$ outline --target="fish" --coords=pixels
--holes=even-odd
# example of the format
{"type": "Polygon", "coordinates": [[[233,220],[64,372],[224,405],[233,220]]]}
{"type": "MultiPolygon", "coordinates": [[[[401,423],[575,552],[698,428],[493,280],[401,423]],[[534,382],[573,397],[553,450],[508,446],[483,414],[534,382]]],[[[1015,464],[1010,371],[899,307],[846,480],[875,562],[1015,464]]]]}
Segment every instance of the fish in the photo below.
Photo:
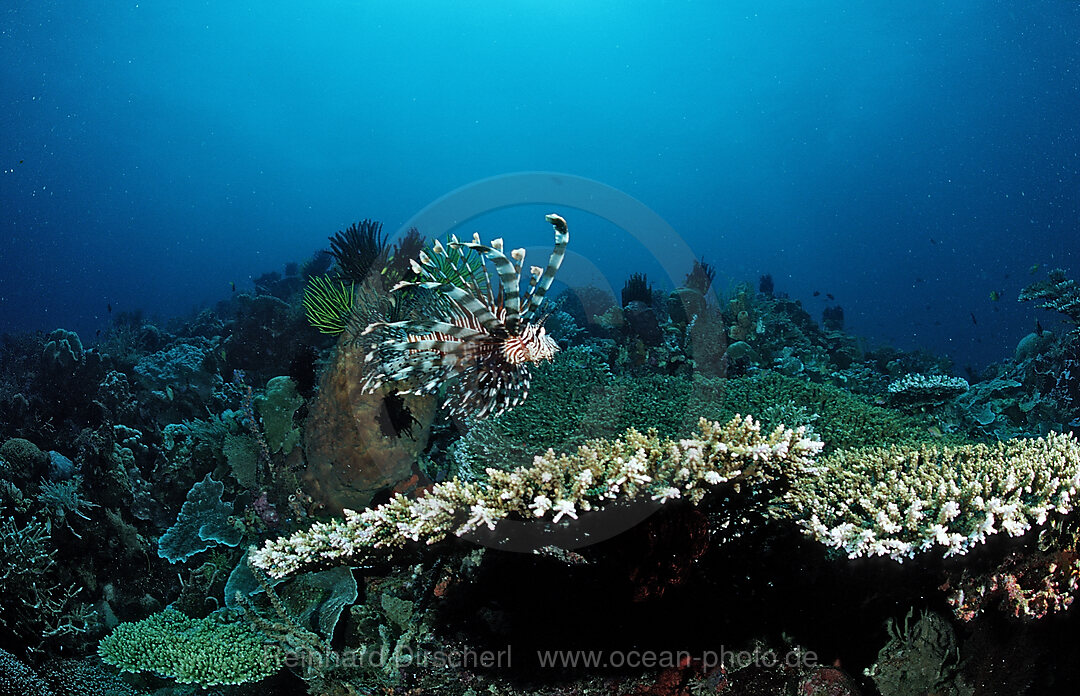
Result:
{"type": "Polygon", "coordinates": [[[835,300],[835,299],[834,295],[830,293],[826,293],[826,298],[830,301],[835,300]]]}
{"type": "Polygon", "coordinates": [[[999,301],[1001,296],[999,292],[995,290],[991,290],[989,294],[989,299],[994,302],[999,301]]]}
{"type": "Polygon", "coordinates": [[[1036,335],[1042,337],[1044,330],[1040,322],[1037,318],[1035,321],[1035,331],[1036,335]]]}
{"type": "Polygon", "coordinates": [[[236,286],[235,282],[230,282],[231,291],[234,293],[236,292],[236,286]]]}
{"type": "Polygon", "coordinates": [[[1041,264],[1037,263],[1032,265],[1029,269],[1029,274],[1034,275],[1040,269],[1041,265],[1041,264]]]}
{"type": "Polygon", "coordinates": [[[814,291],[813,292],[813,296],[816,297],[820,296],[821,292],[816,290],[814,291]]]}
{"type": "Polygon", "coordinates": [[[970,313],[970,314],[973,325],[977,325],[977,321],[975,316],[973,312],[970,313]]]}
{"type": "Polygon", "coordinates": [[[111,303],[107,303],[107,312],[109,313],[113,312],[112,311],[111,303]]]}

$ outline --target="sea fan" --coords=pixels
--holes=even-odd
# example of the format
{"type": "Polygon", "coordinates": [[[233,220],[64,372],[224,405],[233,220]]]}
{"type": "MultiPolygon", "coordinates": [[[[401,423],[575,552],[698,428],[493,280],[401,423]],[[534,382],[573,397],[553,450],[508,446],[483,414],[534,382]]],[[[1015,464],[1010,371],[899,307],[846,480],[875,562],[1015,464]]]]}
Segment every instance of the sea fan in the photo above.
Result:
{"type": "Polygon", "coordinates": [[[517,249],[505,255],[501,238],[485,246],[475,234],[472,242],[461,242],[454,236],[445,247],[436,240],[427,252],[421,252],[411,266],[421,281],[397,283],[393,291],[418,287],[435,294],[440,301],[427,305],[435,309],[430,318],[393,322],[371,322],[362,334],[373,339],[366,358],[370,367],[362,387],[369,393],[393,382],[398,394],[434,394],[444,385],[450,385],[446,403],[452,416],[478,418],[501,414],[526,400],[530,381],[529,364],[551,359],[559,346],[545,333],[540,307],[562,261],[569,238],[566,221],[554,213],[545,217],[555,230],[555,246],[546,268],[530,267],[529,288],[523,295],[520,286],[525,250],[517,249]],[[498,275],[498,285],[490,279],[481,257],[491,261],[498,275]]]}

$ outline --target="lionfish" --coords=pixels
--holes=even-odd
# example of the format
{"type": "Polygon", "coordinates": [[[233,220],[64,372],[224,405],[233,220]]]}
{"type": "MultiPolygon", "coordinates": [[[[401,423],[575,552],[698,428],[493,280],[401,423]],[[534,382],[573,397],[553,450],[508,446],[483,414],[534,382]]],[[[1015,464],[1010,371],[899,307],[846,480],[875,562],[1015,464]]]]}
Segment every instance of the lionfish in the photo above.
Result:
{"type": "Polygon", "coordinates": [[[369,393],[394,382],[399,394],[432,394],[448,383],[447,405],[452,416],[478,419],[502,414],[526,400],[530,382],[530,364],[552,359],[559,346],[546,332],[540,312],[541,304],[562,262],[569,237],[566,221],[557,214],[545,216],[555,231],[555,245],[546,268],[530,267],[529,288],[523,295],[520,288],[525,249],[516,249],[505,255],[501,238],[484,245],[475,233],[472,242],[462,242],[452,235],[446,249],[437,239],[429,249],[434,257],[423,251],[410,263],[420,282],[401,281],[391,291],[417,287],[434,293],[440,301],[426,305],[437,308],[436,317],[394,322],[372,322],[361,334],[384,337],[370,348],[365,360],[372,365],[361,387],[369,393]],[[493,284],[482,258],[491,261],[498,275],[498,294],[492,292],[493,284]],[[471,251],[479,254],[474,265],[462,260],[471,251]]]}

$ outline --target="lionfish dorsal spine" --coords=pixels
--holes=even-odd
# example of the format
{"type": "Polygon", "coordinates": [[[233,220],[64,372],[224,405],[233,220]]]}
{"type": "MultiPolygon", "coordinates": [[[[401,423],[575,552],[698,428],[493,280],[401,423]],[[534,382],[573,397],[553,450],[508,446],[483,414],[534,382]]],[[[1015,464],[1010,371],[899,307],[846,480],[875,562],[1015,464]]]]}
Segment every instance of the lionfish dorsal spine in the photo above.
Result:
{"type": "Polygon", "coordinates": [[[489,309],[488,305],[466,290],[448,283],[432,283],[438,287],[432,288],[437,292],[441,293],[456,303],[480,325],[489,333],[498,334],[505,330],[503,322],[489,309]]]}
{"type": "Polygon", "coordinates": [[[547,291],[552,283],[565,255],[565,251],[569,240],[568,228],[566,222],[561,216],[554,214],[546,215],[546,220],[551,223],[555,231],[555,245],[546,268],[537,282],[532,287],[528,297],[528,303],[522,315],[526,321],[532,320],[537,313],[547,291]]]}
{"type": "Polygon", "coordinates": [[[470,243],[461,244],[492,261],[499,276],[500,287],[502,292],[502,300],[505,313],[504,323],[507,332],[512,335],[516,334],[520,321],[520,272],[509,257],[503,253],[501,243],[496,248],[493,241],[492,246],[470,243]]]}

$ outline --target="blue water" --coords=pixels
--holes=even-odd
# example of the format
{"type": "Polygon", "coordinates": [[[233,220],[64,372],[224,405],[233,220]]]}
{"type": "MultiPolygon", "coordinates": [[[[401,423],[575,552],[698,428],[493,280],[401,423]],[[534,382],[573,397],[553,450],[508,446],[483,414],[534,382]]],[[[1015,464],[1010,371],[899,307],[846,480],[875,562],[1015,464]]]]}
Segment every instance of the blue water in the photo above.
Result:
{"type": "MultiPolygon", "coordinates": [[[[1055,320],[1016,300],[1017,291],[1052,266],[1080,272],[1080,4],[1063,0],[1017,3],[964,0],[940,2],[409,2],[85,3],[8,0],[0,23],[0,332],[67,327],[89,338],[110,321],[106,307],[168,318],[252,287],[250,279],[308,257],[335,231],[368,216],[395,230],[447,192],[488,177],[540,169],[584,177],[621,190],[657,213],[693,251],[718,267],[720,290],[771,272],[778,290],[800,300],[818,317],[829,292],[844,307],[848,330],[880,342],[947,353],[962,367],[1007,358],[1038,317],[1049,328],[1055,320]]],[[[646,246],[612,224],[553,203],[571,221],[572,247],[616,286],[633,270],[659,274],[646,246]]],[[[530,209],[494,215],[502,229],[487,230],[482,219],[464,228],[550,246],[550,228],[530,209]]]]}

